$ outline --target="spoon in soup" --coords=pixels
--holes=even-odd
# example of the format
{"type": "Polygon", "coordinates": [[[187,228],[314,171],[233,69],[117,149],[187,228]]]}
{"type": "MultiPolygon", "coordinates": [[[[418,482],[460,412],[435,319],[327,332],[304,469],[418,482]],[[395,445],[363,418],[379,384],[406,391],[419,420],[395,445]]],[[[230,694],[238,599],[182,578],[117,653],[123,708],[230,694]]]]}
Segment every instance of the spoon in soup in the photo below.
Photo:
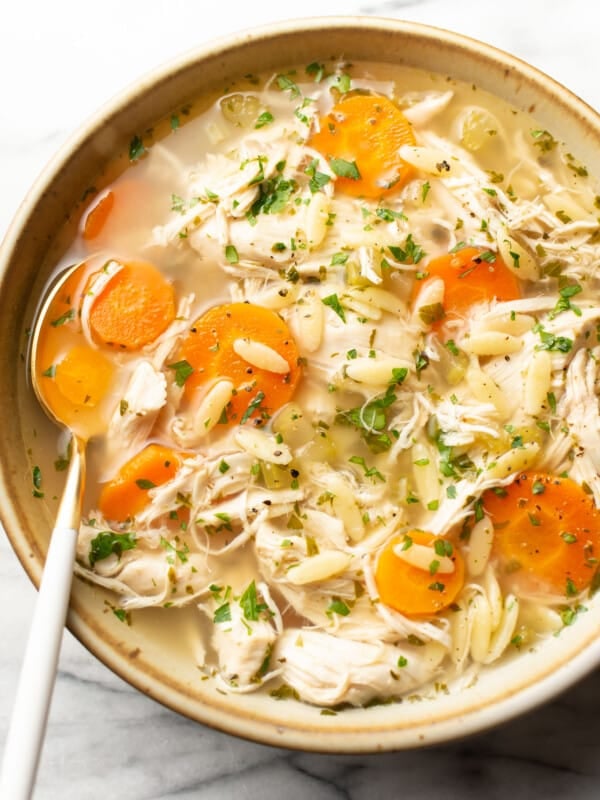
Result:
{"type": "Polygon", "coordinates": [[[51,327],[61,327],[61,317],[56,317],[57,306],[77,277],[76,273],[84,265],[76,264],[59,275],[46,294],[36,315],[30,339],[28,357],[28,373],[36,397],[51,420],[71,433],[70,457],[66,480],[48,550],[24,657],[6,743],[0,780],[0,796],[17,800],[31,797],[44,737],[48,713],[53,690],[60,648],[68,608],[85,479],[85,451],[88,438],[98,432],[83,413],[77,422],[67,413],[58,412],[43,384],[42,376],[50,375],[41,362],[45,332],[51,327]]]}

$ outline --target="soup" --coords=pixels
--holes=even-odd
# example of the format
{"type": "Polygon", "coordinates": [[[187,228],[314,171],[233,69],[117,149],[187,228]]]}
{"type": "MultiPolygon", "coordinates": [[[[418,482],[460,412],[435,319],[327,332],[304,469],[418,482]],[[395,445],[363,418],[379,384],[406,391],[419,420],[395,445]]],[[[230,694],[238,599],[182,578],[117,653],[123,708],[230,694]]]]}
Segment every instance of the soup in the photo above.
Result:
{"type": "Polygon", "coordinates": [[[39,379],[48,402],[77,431],[93,434],[85,515],[78,542],[77,574],[115,592],[115,614],[130,625],[149,607],[191,609],[204,652],[203,672],[221,692],[264,692],[329,708],[467,689],[481,669],[531,648],[576,621],[597,589],[599,483],[597,468],[598,405],[595,390],[599,349],[595,267],[599,255],[596,187],[583,164],[530,117],[469,86],[435,75],[383,65],[316,62],[270,76],[249,76],[206,105],[174,112],[168,135],[136,136],[130,144],[130,167],[91,200],[69,249],[58,268],[81,262],[54,303],[51,321],[40,342],[39,379]]]}

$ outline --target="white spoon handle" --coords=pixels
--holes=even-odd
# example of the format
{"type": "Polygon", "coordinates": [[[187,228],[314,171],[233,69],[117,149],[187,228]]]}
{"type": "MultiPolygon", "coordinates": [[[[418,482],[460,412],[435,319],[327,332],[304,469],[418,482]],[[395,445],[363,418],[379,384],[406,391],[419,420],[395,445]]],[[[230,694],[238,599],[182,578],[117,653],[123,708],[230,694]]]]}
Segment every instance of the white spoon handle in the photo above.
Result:
{"type": "Polygon", "coordinates": [[[53,530],[21,671],[4,754],[0,784],[0,797],[12,800],[27,800],[31,797],[44,737],[47,718],[55,680],[55,676],[69,600],[76,543],[78,531],[72,529],[58,529],[53,530]]]}
{"type": "Polygon", "coordinates": [[[7,800],[29,800],[34,786],[54,684],[59,654],[69,601],[85,477],[85,443],[74,435],[68,473],[50,542],[28,639],[6,742],[0,779],[0,798],[7,800]]]}

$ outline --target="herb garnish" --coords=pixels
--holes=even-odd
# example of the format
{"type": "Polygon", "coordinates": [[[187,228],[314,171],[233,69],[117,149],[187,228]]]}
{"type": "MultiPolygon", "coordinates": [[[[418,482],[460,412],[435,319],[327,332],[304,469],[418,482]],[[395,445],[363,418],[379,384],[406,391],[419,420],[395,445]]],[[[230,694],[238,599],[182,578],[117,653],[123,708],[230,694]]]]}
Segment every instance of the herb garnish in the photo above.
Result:
{"type": "Polygon", "coordinates": [[[302,95],[298,86],[292,79],[285,75],[279,74],[276,78],[277,84],[279,88],[283,91],[288,91],[290,99],[294,99],[302,95]]]}
{"type": "Polygon", "coordinates": [[[74,308],[71,308],[56,319],[51,321],[50,323],[52,327],[58,327],[63,325],[73,320],[76,316],[76,312],[74,308]]]}
{"type": "Polygon", "coordinates": [[[167,365],[168,368],[175,370],[175,382],[177,386],[182,387],[186,381],[193,373],[194,369],[188,361],[184,359],[167,365]]]}
{"type": "Polygon", "coordinates": [[[326,297],[322,298],[322,303],[327,306],[331,308],[340,318],[344,322],[346,322],[346,318],[344,310],[340,302],[338,295],[334,293],[326,297]]]}
{"type": "Polygon", "coordinates": [[[362,177],[355,161],[350,162],[344,159],[336,158],[332,158],[329,163],[333,172],[339,177],[355,180],[358,180],[362,177]]]}
{"type": "Polygon", "coordinates": [[[90,541],[90,549],[88,557],[92,568],[96,562],[104,559],[114,553],[119,560],[124,551],[130,550],[136,548],[136,539],[134,531],[121,534],[110,531],[102,531],[90,541]]]}
{"type": "Polygon", "coordinates": [[[45,493],[41,490],[42,482],[42,475],[41,468],[37,465],[33,467],[32,474],[32,478],[33,488],[32,493],[35,498],[43,498],[45,493]]]}
{"type": "Polygon", "coordinates": [[[401,263],[406,263],[415,264],[419,263],[426,254],[420,245],[414,242],[412,234],[408,234],[403,247],[397,246],[391,246],[388,248],[395,260],[401,263]]]}
{"type": "Polygon", "coordinates": [[[265,398],[264,392],[258,391],[256,395],[250,402],[243,415],[240,421],[240,424],[245,424],[253,413],[255,411],[259,409],[262,402],[265,398]]]}
{"type": "Polygon", "coordinates": [[[246,589],[239,600],[239,604],[243,612],[245,619],[252,621],[257,621],[261,612],[268,610],[268,606],[264,603],[258,603],[255,581],[253,580],[246,589]]]}
{"type": "Polygon", "coordinates": [[[273,122],[274,120],[273,114],[269,111],[265,111],[259,115],[255,124],[255,129],[259,129],[273,122]]]}
{"type": "Polygon", "coordinates": [[[129,157],[130,161],[136,161],[140,158],[146,153],[146,149],[141,138],[137,135],[135,135],[130,142],[129,151],[129,157]]]}

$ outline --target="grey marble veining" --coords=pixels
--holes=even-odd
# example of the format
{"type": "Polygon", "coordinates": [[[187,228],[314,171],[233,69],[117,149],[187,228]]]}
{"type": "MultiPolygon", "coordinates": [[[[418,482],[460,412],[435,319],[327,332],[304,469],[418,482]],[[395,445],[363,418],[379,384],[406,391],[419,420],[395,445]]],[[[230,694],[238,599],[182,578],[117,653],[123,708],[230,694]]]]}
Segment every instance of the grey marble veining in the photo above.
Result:
{"type": "MultiPolygon", "coordinates": [[[[287,751],[235,739],[185,719],[135,691],[96,660],[67,632],[35,795],[40,800],[118,800],[267,799],[370,800],[374,797],[461,800],[596,798],[600,779],[600,671],[591,675],[557,700],[501,727],[460,742],[421,751],[373,756],[326,756],[287,751]]],[[[207,7],[193,0],[156,0],[143,6],[110,0],[94,6],[70,0],[7,2],[0,9],[0,233],[4,233],[22,197],[43,165],[82,120],[110,96],[156,64],[217,35],[297,14],[282,4],[236,0],[207,7]]],[[[457,30],[510,51],[557,78],[594,106],[600,108],[600,84],[597,80],[597,34],[600,12],[586,0],[556,1],[418,0],[303,0],[302,15],[356,13],[395,16],[457,30]]],[[[3,743],[35,593],[4,536],[0,535],[0,750],[3,743]]]]}

